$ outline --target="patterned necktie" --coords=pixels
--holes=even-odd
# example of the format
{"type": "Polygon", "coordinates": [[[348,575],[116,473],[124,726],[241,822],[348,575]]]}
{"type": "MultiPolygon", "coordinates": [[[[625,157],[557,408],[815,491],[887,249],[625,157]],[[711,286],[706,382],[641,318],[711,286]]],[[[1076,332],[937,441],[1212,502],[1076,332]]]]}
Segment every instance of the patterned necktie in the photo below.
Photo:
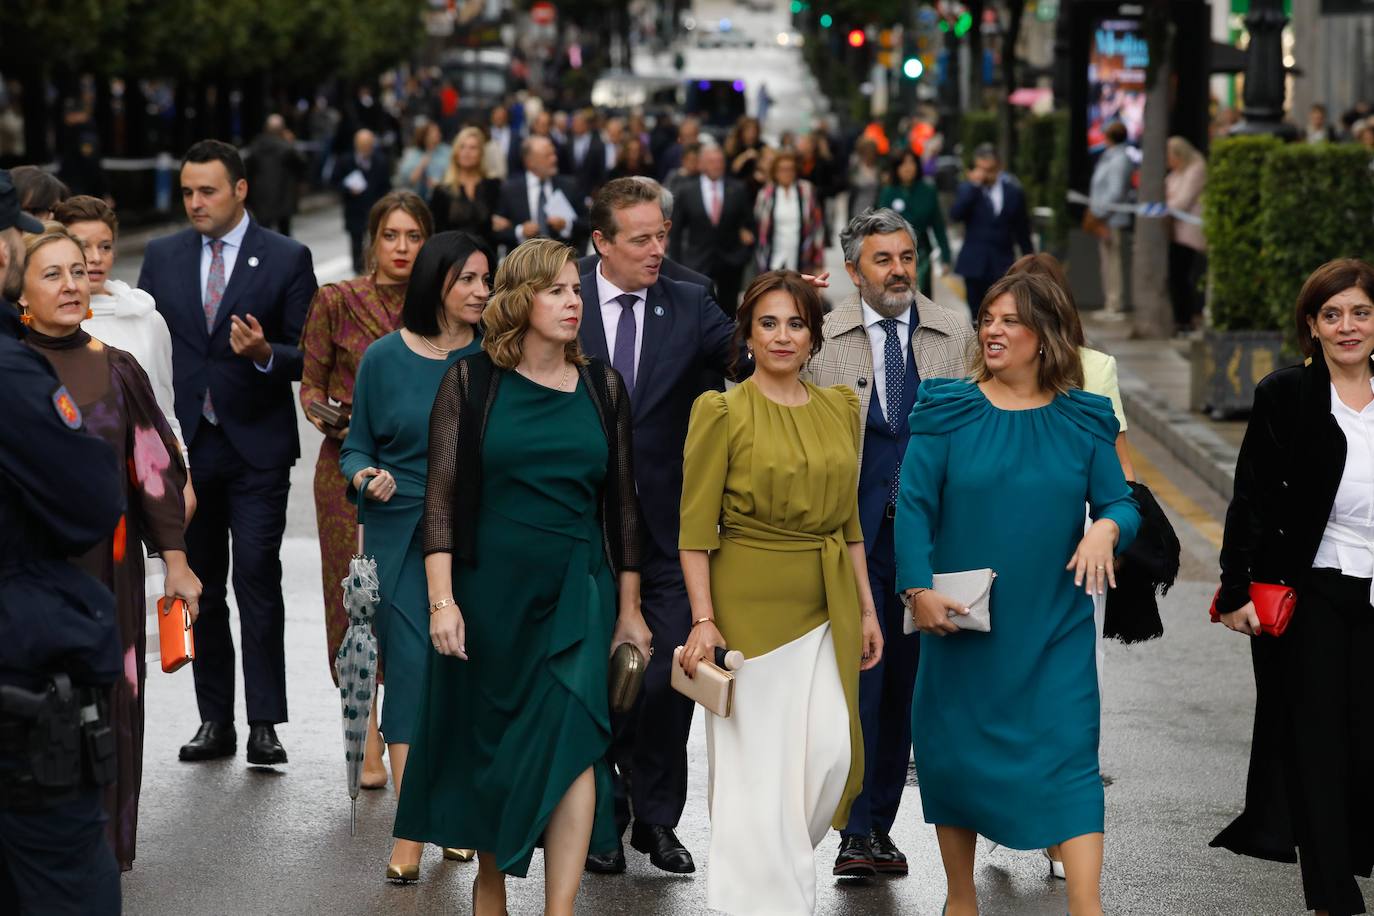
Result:
{"type": "Polygon", "coordinates": [[[616,297],[623,309],[617,324],[615,345],[612,357],[612,365],[623,377],[627,392],[632,395],[635,384],[635,348],[637,329],[634,308],[638,301],[638,295],[627,293],[616,297]]]}
{"type": "MultiPolygon", "coordinates": [[[[879,324],[885,333],[883,360],[885,381],[885,412],[888,428],[895,438],[898,434],[904,400],[905,376],[905,361],[896,318],[881,319],[879,324]]],[[[901,461],[899,456],[889,487],[889,505],[895,505],[898,496],[901,461]]]]}
{"type": "Polygon", "coordinates": [[[540,233],[545,235],[549,234],[547,218],[547,206],[548,198],[546,182],[541,182],[539,188],[539,194],[537,204],[536,221],[540,229],[540,233]]]}
{"type": "MultiPolygon", "coordinates": [[[[220,239],[210,240],[211,260],[203,301],[207,330],[212,332],[226,286],[225,267],[223,256],[224,241],[220,239]]],[[[217,424],[217,417],[211,399],[210,391],[207,387],[202,413],[204,417],[212,423],[217,424]]]]}

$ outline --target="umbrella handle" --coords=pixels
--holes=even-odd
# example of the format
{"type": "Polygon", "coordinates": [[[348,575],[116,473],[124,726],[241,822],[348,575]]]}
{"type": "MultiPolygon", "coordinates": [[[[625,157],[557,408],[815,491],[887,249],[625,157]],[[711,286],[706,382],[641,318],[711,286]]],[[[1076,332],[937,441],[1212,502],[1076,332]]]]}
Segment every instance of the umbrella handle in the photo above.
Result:
{"type": "Polygon", "coordinates": [[[357,504],[357,548],[356,555],[360,557],[364,555],[364,506],[366,498],[366,491],[371,482],[376,479],[376,475],[365,478],[358,491],[357,504]]]}

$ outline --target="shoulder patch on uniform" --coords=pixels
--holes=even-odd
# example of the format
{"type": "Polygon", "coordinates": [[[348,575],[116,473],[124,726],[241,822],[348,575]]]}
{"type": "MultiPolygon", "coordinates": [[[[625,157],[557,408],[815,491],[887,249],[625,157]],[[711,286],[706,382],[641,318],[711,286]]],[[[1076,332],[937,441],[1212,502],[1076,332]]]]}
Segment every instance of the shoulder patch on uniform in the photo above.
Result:
{"type": "Polygon", "coordinates": [[[56,412],[65,425],[72,429],[78,429],[82,426],[83,418],[80,410],[72,398],[65,386],[60,386],[52,393],[52,402],[56,412]]]}

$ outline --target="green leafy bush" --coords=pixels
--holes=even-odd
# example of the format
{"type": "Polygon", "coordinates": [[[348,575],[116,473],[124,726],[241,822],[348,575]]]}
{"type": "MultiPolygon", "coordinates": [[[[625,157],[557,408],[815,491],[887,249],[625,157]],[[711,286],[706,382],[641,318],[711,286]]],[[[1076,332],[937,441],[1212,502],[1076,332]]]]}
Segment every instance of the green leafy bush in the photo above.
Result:
{"type": "Polygon", "coordinates": [[[1044,240],[1047,248],[1062,251],[1068,235],[1069,219],[1066,201],[1069,123],[1068,112],[1060,110],[1043,115],[1028,114],[1019,121],[1017,132],[1016,159],[1012,171],[1025,189],[1029,207],[1050,207],[1055,215],[1045,230],[1044,240]]]}
{"type": "Polygon", "coordinates": [[[1286,329],[1304,279],[1316,268],[1333,258],[1352,257],[1369,260],[1374,253],[1374,179],[1369,152],[1356,144],[1296,144],[1272,150],[1266,158],[1259,183],[1263,204],[1258,225],[1262,243],[1262,265],[1266,279],[1266,296],[1286,329]]]}
{"type": "Polygon", "coordinates": [[[1210,312],[1212,326],[1219,330],[1272,330],[1282,326],[1281,316],[1286,306],[1279,307],[1270,299],[1261,264],[1261,175],[1266,158],[1283,144],[1271,136],[1221,138],[1212,144],[1203,203],[1204,230],[1208,241],[1208,265],[1212,288],[1210,312]]]}
{"type": "Polygon", "coordinates": [[[980,145],[984,143],[998,144],[1000,137],[1000,127],[999,114],[993,110],[969,110],[961,114],[961,131],[962,157],[965,168],[971,168],[973,164],[973,151],[980,145]]]}

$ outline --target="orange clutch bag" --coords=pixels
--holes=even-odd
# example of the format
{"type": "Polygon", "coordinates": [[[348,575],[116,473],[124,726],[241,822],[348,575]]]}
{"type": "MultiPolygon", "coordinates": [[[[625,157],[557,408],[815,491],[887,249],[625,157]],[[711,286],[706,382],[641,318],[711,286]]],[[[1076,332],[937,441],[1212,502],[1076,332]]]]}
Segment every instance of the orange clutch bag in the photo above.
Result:
{"type": "Polygon", "coordinates": [[[184,600],[179,598],[169,600],[165,596],[157,601],[161,661],[162,671],[171,674],[195,659],[194,642],[191,618],[184,600]]]}

